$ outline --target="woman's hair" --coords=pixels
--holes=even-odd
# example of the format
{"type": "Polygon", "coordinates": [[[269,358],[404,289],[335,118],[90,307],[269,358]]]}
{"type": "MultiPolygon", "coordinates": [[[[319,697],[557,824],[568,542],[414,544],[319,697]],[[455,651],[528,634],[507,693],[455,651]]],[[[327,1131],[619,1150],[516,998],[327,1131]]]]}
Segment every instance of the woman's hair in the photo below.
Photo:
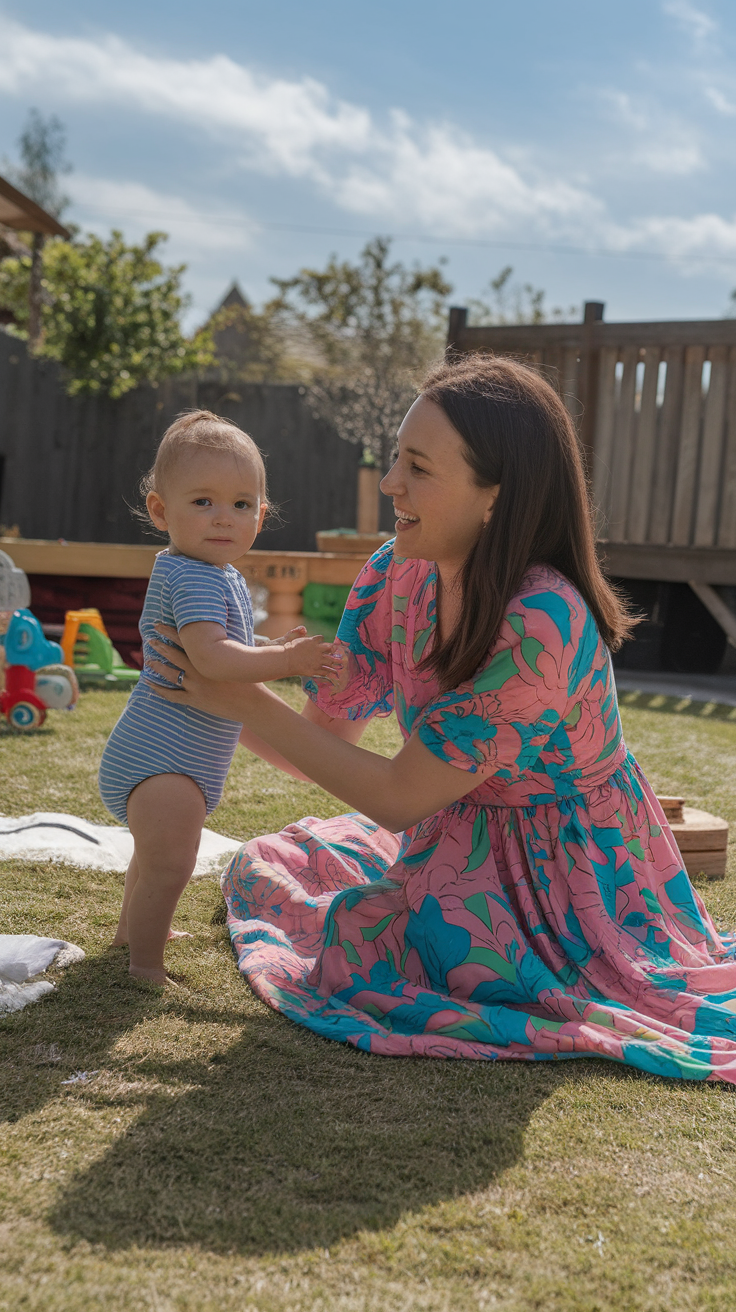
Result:
{"type": "Polygon", "coordinates": [[[576,433],[570,416],[554,389],[535,369],[507,357],[473,354],[449,359],[430,370],[420,394],[440,407],[464,442],[464,454],[479,486],[500,486],[491,516],[466,560],[462,574],[463,604],[457,629],[435,645],[423,664],[435,672],[444,690],[452,689],[475,674],[497,639],[507,608],[530,565],[541,563],[556,568],[578,589],[593,615],[608,649],[616,651],[637,622],[603,574],[595,550],[592,512],[576,433]]]}
{"type": "MultiPolygon", "coordinates": [[[[183,458],[199,449],[249,457],[259,470],[261,499],[267,503],[268,499],[265,467],[262,455],[254,440],[230,420],[206,410],[193,410],[180,413],[163,435],[152,467],[143,477],[140,484],[140,492],[144,500],[152,490],[163,497],[167,479],[174,467],[183,458]]],[[[137,512],[141,518],[150,523],[147,510],[137,512]]]]}

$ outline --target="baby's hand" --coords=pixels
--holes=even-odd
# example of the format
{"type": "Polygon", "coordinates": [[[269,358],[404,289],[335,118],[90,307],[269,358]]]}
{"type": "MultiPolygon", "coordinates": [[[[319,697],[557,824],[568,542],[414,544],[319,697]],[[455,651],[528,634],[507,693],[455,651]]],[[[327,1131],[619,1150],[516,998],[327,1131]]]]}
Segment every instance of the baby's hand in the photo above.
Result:
{"type": "Polygon", "coordinates": [[[283,635],[279,637],[270,640],[270,645],[279,646],[286,646],[292,642],[307,635],[307,630],[305,626],[301,625],[293,628],[283,635]]]}
{"type": "Polygon", "coordinates": [[[322,635],[310,637],[303,636],[292,638],[285,634],[287,640],[283,644],[289,656],[289,674],[295,675],[324,677],[339,671],[339,658],[333,659],[335,644],[324,641],[322,635]]]}

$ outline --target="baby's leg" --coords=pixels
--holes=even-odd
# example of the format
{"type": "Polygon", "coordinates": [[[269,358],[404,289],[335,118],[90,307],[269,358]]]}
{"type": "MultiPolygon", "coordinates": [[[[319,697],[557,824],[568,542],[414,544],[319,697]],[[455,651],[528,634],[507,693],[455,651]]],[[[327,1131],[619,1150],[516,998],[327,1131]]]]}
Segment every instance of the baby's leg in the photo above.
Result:
{"type": "Polygon", "coordinates": [[[163,954],[176,905],[195,867],[202,827],[206,816],[205,799],[199,787],[189,776],[169,774],[152,776],[137,786],[128,798],[128,822],[135,841],[135,862],[137,866],[137,878],[131,874],[132,862],[126,880],[126,892],[130,878],[130,892],[127,904],[127,935],[130,948],[130,973],[162,983],[166,981],[163,954]]]}
{"type": "MultiPolygon", "coordinates": [[[[111,946],[116,947],[128,945],[128,933],[127,910],[132,892],[138,879],[138,867],[135,850],[126,873],[123,901],[116,930],[111,946]]],[[[189,932],[169,928],[168,940],[194,937],[189,932]]]]}

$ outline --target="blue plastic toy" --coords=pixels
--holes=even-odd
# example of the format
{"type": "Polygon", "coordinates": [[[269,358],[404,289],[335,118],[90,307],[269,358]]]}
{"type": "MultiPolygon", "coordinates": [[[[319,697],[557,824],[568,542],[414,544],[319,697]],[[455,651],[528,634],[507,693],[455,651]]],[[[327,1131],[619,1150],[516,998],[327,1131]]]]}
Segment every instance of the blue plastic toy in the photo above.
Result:
{"type": "Polygon", "coordinates": [[[40,622],[27,608],[14,611],[8,630],[0,639],[4,645],[7,665],[23,665],[34,671],[46,666],[65,663],[61,645],[45,638],[40,622]]]}

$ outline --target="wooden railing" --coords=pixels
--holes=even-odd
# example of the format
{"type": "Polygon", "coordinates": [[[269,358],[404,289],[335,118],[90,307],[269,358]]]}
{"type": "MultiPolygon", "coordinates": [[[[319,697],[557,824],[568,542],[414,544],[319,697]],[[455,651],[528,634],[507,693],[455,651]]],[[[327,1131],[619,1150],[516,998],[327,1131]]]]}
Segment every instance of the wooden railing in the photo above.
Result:
{"type": "Polygon", "coordinates": [[[468,328],[465,309],[451,310],[448,342],[455,350],[509,354],[535,364],[556,388],[577,423],[590,474],[600,537],[612,573],[710,583],[736,584],[736,320],[636,323],[604,323],[603,304],[588,302],[583,323],[468,328]]]}

